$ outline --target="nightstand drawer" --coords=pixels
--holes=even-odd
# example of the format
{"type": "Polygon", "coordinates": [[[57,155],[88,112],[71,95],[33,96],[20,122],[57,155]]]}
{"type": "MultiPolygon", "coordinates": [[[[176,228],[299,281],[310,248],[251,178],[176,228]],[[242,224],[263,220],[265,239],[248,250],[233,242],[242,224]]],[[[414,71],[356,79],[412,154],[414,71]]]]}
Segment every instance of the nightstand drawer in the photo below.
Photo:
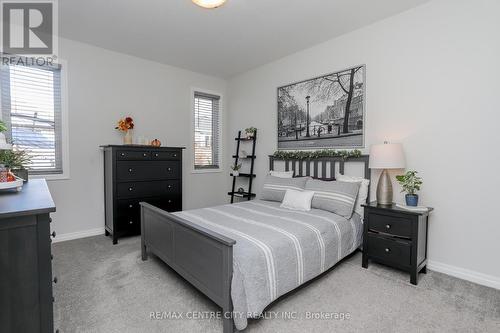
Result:
{"type": "Polygon", "coordinates": [[[368,256],[378,258],[389,262],[394,263],[405,266],[409,266],[411,263],[411,245],[403,241],[395,240],[382,237],[375,234],[368,234],[368,256]]]}
{"type": "Polygon", "coordinates": [[[392,235],[410,238],[412,234],[411,226],[412,224],[411,219],[407,219],[388,215],[384,215],[375,213],[370,213],[368,216],[368,226],[369,230],[386,233],[392,235]]]}

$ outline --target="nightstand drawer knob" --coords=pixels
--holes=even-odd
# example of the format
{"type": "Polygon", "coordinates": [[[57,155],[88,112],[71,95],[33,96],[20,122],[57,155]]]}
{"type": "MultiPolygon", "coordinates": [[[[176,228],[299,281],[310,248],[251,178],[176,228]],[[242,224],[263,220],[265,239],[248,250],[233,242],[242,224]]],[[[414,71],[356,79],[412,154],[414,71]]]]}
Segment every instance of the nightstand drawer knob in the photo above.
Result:
{"type": "Polygon", "coordinates": [[[133,188],[131,187],[128,188],[129,191],[133,191],[133,188]]]}
{"type": "Polygon", "coordinates": [[[143,153],[143,156],[146,157],[147,155],[147,153],[143,153]]]}
{"type": "Polygon", "coordinates": [[[388,223],[386,226],[386,229],[390,229],[391,227],[390,223],[389,225],[388,223]]]}
{"type": "Polygon", "coordinates": [[[391,251],[389,248],[385,248],[385,252],[388,253],[391,251]]]}
{"type": "Polygon", "coordinates": [[[133,170],[134,169],[130,168],[129,167],[128,172],[132,172],[133,170]]]}
{"type": "Polygon", "coordinates": [[[132,225],[133,223],[133,221],[129,221],[129,224],[132,225]]]}

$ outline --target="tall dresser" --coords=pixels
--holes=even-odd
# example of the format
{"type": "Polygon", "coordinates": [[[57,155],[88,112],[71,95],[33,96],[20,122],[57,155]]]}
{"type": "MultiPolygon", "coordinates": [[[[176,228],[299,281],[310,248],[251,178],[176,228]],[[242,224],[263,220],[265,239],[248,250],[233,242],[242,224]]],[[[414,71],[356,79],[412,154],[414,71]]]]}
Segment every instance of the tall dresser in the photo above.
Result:
{"type": "Polygon", "coordinates": [[[55,211],[55,206],[45,180],[31,180],[25,184],[21,192],[0,192],[0,332],[10,333],[25,332],[54,333],[52,284],[58,281],[52,278],[51,247],[51,237],[55,237],[55,232],[50,235],[50,213],[55,211]]]}
{"type": "Polygon", "coordinates": [[[182,152],[184,148],[174,147],[159,147],[132,145],[108,145],[102,147],[104,151],[105,215],[105,225],[106,235],[112,235],[113,244],[117,243],[119,237],[126,235],[135,235],[140,234],[140,202],[147,202],[162,209],[170,212],[182,210],[182,152]]]}

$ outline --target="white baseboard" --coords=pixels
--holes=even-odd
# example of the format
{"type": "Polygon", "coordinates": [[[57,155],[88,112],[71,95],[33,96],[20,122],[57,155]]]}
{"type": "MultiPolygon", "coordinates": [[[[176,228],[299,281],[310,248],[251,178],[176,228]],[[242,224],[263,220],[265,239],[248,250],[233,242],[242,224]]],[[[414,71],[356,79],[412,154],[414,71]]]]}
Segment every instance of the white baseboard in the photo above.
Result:
{"type": "Polygon", "coordinates": [[[490,275],[485,274],[462,268],[442,263],[429,260],[427,264],[427,268],[434,271],[449,275],[465,280],[500,290],[500,278],[490,275]]]}
{"type": "Polygon", "coordinates": [[[60,242],[71,240],[88,237],[100,235],[104,235],[105,229],[103,228],[95,228],[97,229],[93,229],[82,231],[58,235],[54,238],[53,242],[55,243],[60,242]]]}

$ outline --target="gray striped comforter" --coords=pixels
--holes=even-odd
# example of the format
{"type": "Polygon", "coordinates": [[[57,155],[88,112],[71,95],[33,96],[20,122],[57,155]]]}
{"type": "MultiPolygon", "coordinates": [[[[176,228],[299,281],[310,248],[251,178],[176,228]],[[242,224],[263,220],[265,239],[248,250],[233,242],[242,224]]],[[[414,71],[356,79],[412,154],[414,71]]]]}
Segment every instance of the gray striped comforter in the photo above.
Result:
{"type": "Polygon", "coordinates": [[[299,212],[281,208],[279,202],[255,200],[236,204],[178,212],[175,215],[215,231],[237,241],[233,249],[233,276],[231,293],[235,315],[235,324],[238,331],[247,327],[247,318],[256,317],[274,300],[328,269],[361,245],[362,225],[360,217],[356,214],[349,220],[330,212],[314,209],[309,212],[299,212]]]}

